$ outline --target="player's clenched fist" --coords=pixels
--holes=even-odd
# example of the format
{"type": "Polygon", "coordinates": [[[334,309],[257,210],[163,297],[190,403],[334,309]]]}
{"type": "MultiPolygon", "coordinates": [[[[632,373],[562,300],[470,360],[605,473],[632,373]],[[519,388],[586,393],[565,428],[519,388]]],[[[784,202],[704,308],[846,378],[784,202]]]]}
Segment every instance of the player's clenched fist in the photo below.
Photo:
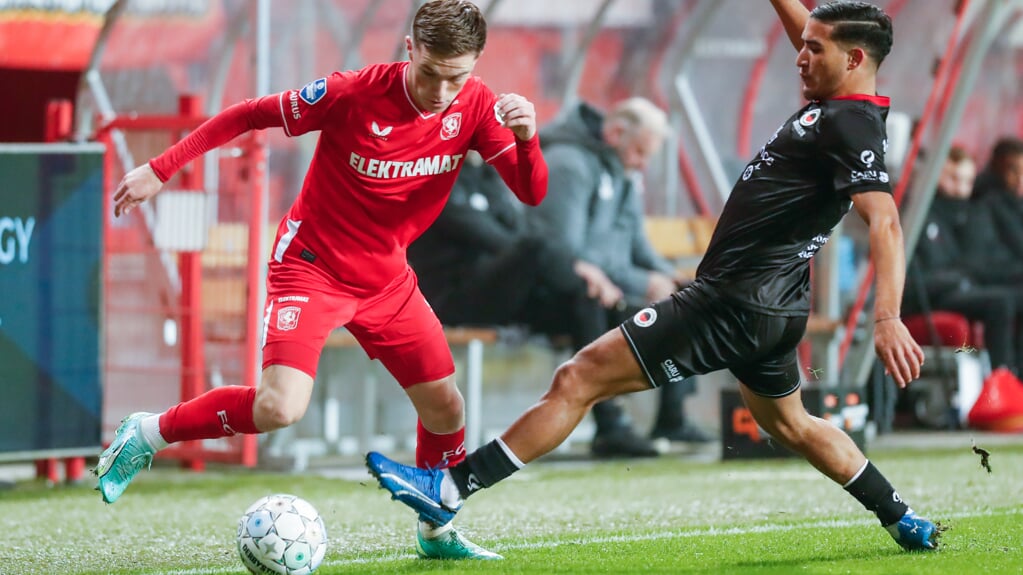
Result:
{"type": "Polygon", "coordinates": [[[524,97],[513,93],[499,95],[495,110],[503,125],[509,128],[519,140],[529,140],[536,134],[536,119],[534,105],[524,97]]]}
{"type": "Polygon", "coordinates": [[[128,172],[122,179],[118,186],[114,196],[114,214],[118,217],[127,213],[137,206],[156,194],[161,188],[163,184],[155,174],[148,162],[128,172]]]}

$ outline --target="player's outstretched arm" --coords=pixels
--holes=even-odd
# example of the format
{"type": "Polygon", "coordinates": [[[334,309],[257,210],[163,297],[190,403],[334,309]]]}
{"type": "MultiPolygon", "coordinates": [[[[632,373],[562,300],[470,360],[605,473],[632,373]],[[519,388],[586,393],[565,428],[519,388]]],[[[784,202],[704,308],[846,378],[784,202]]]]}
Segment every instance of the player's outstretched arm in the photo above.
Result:
{"type": "Polygon", "coordinates": [[[791,42],[797,51],[801,50],[803,46],[802,33],[809,17],[809,11],[800,0],[770,0],[772,5],[776,11],[791,42]]]}
{"type": "Polygon", "coordinates": [[[901,388],[919,377],[924,358],[923,352],[901,320],[900,313],[905,277],[905,261],[903,237],[897,208],[891,194],[879,191],[854,194],[852,198],[856,210],[869,226],[870,252],[875,268],[875,350],[887,369],[901,388]]]}
{"type": "Polygon", "coordinates": [[[156,194],[170,177],[193,159],[226,143],[248,131],[283,126],[283,118],[280,112],[279,95],[273,95],[254,100],[246,100],[228,107],[205,122],[186,137],[149,162],[128,172],[118,185],[114,198],[115,216],[121,216],[156,194]]]}

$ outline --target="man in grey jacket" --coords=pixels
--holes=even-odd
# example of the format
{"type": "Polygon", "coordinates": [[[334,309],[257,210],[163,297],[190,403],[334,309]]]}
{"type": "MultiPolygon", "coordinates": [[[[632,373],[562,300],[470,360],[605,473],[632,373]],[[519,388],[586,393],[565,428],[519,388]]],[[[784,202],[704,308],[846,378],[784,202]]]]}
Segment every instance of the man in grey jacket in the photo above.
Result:
{"type": "MultiPolygon", "coordinates": [[[[624,292],[624,300],[619,307],[620,317],[611,318],[613,326],[638,311],[646,303],[669,297],[678,288],[680,280],[672,264],[659,255],[650,244],[644,229],[643,188],[642,175],[650,158],[658,152],[668,134],[667,118],[663,111],[645,98],[633,97],[620,102],[606,115],[584,102],[569,110],[541,132],[541,143],[549,168],[549,193],[544,203],[530,211],[531,223],[549,239],[566,247],[580,259],[597,265],[624,292]]],[[[596,456],[639,455],[642,450],[622,405],[614,399],[596,404],[593,411],[597,429],[592,448],[596,456]]],[[[689,379],[663,386],[658,416],[651,437],[702,443],[711,439],[706,433],[684,420],[683,397],[693,391],[693,381],[689,379]]]]}

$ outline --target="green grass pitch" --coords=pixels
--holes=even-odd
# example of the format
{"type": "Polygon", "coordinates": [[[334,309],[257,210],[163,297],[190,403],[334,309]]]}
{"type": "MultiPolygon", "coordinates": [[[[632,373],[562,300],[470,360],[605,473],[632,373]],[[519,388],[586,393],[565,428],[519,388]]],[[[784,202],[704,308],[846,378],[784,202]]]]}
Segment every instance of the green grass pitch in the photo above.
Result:
{"type": "Polygon", "coordinates": [[[801,460],[717,462],[694,462],[669,456],[646,461],[578,462],[538,462],[495,488],[472,497],[456,522],[471,539],[505,555],[506,561],[481,563],[430,562],[413,557],[414,515],[378,489],[368,474],[360,480],[222,469],[200,474],[185,473],[165,464],[140,476],[117,504],[108,506],[87,486],[49,488],[34,481],[0,493],[0,574],[245,574],[234,545],[237,520],[248,505],[263,495],[278,492],[294,493],[311,501],[324,517],[330,544],[320,575],[351,573],[757,573],[854,574],[1023,573],[1023,445],[991,448],[992,474],[982,470],[978,457],[966,443],[941,450],[871,453],[871,458],[918,512],[947,526],[938,553],[903,553],[859,504],[801,460]]]}

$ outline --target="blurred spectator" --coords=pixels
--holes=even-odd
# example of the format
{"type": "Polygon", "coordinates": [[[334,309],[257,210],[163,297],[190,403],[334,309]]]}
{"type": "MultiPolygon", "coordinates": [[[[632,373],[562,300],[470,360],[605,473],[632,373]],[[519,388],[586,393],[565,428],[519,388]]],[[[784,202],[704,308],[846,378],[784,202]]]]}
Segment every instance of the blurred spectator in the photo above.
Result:
{"type": "MultiPolygon", "coordinates": [[[[651,157],[659,151],[667,134],[666,114],[645,98],[629,98],[618,103],[607,116],[586,103],[579,103],[541,131],[541,143],[549,168],[549,194],[541,205],[530,211],[530,222],[552,241],[568,248],[577,258],[597,264],[624,293],[629,313],[623,320],[649,302],[665,299],[680,287],[675,268],[654,250],[646,236],[643,224],[642,173],[651,157]]],[[[663,386],[659,413],[650,436],[680,441],[704,442],[712,439],[705,432],[685,420],[683,397],[695,390],[692,378],[663,386]]],[[[611,455],[632,438],[632,427],[619,400],[609,400],[594,405],[593,412],[597,429],[593,444],[595,455],[611,455]]]]}
{"type": "Polygon", "coordinates": [[[997,141],[992,150],[990,161],[986,169],[978,176],[974,187],[973,198],[977,200],[985,199],[991,196],[1006,196],[1023,197],[1023,141],[1015,137],[1006,137],[997,141]]]}
{"type": "MultiPolygon", "coordinates": [[[[993,367],[1004,366],[1018,373],[1023,357],[1019,330],[1023,319],[1023,288],[1006,281],[1012,274],[993,268],[977,254],[971,258],[969,247],[985,245],[994,254],[1005,253],[994,226],[989,202],[970,202],[976,171],[974,160],[962,148],[953,146],[939,178],[937,192],[927,217],[908,275],[903,313],[915,313],[926,309],[952,311],[984,324],[985,342],[993,367]]],[[[1001,259],[996,255],[990,259],[1001,259]]]]}
{"type": "Polygon", "coordinates": [[[541,333],[571,336],[573,347],[580,348],[605,332],[608,325],[604,310],[621,300],[621,291],[595,266],[575,259],[568,250],[528,231],[523,211],[496,171],[484,163],[478,154],[470,153],[442,212],[436,221],[408,250],[409,260],[419,278],[419,287],[442,322],[447,325],[504,325],[521,324],[541,333]]]}
{"type": "MultiPolygon", "coordinates": [[[[954,216],[956,225],[955,232],[961,243],[965,265],[969,267],[975,280],[984,285],[999,285],[1008,287],[1017,292],[1023,289],[1023,210],[1019,210],[1020,198],[1023,194],[1023,142],[1010,138],[999,141],[994,148],[988,170],[976,179],[985,179],[987,183],[975,181],[971,195],[966,195],[965,181],[958,193],[962,198],[972,200],[970,205],[958,206],[954,216]],[[974,196],[980,191],[985,194],[981,199],[974,196]]],[[[964,151],[953,148],[951,153],[966,156],[964,151]]],[[[971,160],[969,170],[976,171],[971,160]]]]}
{"type": "MultiPolygon", "coordinates": [[[[992,152],[992,159],[988,172],[982,176],[987,182],[981,182],[979,177],[975,191],[986,190],[986,194],[982,201],[989,203],[1001,239],[1017,261],[1023,262],[1023,141],[1016,138],[1003,138],[997,142],[992,152]]],[[[1023,271],[1021,271],[1017,279],[1023,279],[1023,271]]]]}

